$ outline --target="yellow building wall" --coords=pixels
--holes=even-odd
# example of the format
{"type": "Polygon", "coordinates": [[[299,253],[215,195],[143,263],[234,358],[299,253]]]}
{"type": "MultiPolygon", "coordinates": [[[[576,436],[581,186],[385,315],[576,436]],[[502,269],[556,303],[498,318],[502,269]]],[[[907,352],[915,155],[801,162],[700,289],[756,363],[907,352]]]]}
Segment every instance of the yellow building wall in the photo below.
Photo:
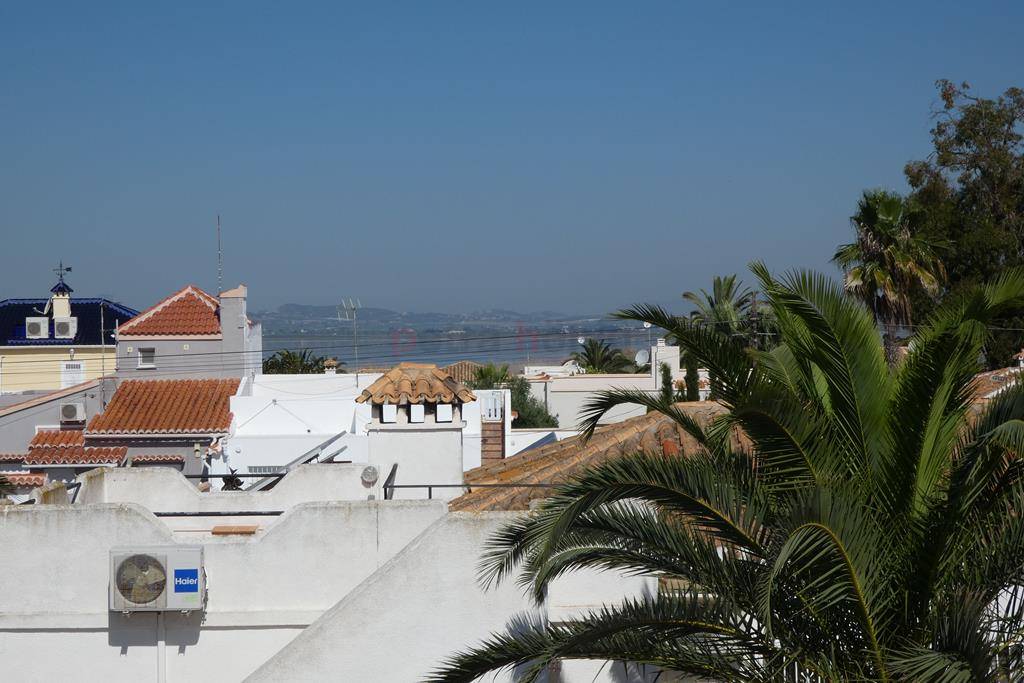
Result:
{"type": "Polygon", "coordinates": [[[99,378],[105,372],[112,375],[115,369],[116,347],[112,346],[104,348],[76,348],[73,359],[67,347],[8,347],[0,348],[0,393],[12,393],[36,390],[56,390],[62,388],[62,362],[67,361],[83,362],[83,382],[99,378]]]}

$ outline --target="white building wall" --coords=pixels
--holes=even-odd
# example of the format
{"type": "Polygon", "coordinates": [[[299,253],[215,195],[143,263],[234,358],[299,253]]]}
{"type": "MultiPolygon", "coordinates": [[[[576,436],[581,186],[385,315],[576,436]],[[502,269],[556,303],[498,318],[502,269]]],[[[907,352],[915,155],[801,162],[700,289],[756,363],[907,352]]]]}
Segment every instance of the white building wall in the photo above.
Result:
{"type": "MultiPolygon", "coordinates": [[[[380,469],[382,479],[388,476],[392,464],[398,464],[394,484],[407,485],[426,484],[459,485],[463,483],[462,435],[460,427],[455,426],[446,428],[430,425],[421,428],[415,425],[404,424],[372,429],[369,435],[369,462],[380,469]]],[[[393,489],[394,499],[432,498],[446,500],[462,495],[465,491],[461,488],[448,486],[434,489],[423,488],[393,489]]]]}
{"type": "Polygon", "coordinates": [[[88,680],[123,681],[156,681],[162,669],[168,681],[240,681],[446,512],[438,501],[306,502],[287,511],[266,533],[254,537],[198,538],[172,532],[162,521],[135,504],[7,506],[0,511],[0,576],[11,590],[0,591],[0,655],[5,667],[23,681],[88,680]],[[121,546],[167,545],[203,542],[210,600],[205,615],[166,614],[163,644],[158,639],[158,620],[154,615],[137,613],[127,617],[108,611],[109,549],[121,546]]]}
{"type": "MultiPolygon", "coordinates": [[[[478,642],[492,631],[504,631],[513,615],[527,614],[536,619],[548,619],[548,607],[533,607],[513,580],[485,592],[477,582],[477,562],[481,548],[496,530],[515,517],[515,513],[451,513],[439,521],[246,679],[251,683],[275,682],[285,680],[418,681],[450,654],[478,642]]],[[[598,577],[584,577],[580,586],[560,591],[559,615],[571,614],[570,599],[587,606],[605,597],[616,603],[627,594],[650,594],[652,580],[637,579],[627,580],[608,574],[598,577]],[[595,594],[588,591],[588,585],[599,591],[595,594]]],[[[591,662],[571,662],[562,667],[561,683],[596,683],[654,680],[653,674],[645,679],[618,668],[591,662]]],[[[509,681],[513,678],[506,673],[492,680],[509,681]]]]}
{"type": "MultiPolygon", "coordinates": [[[[549,413],[558,417],[561,429],[579,429],[581,421],[581,412],[586,404],[597,392],[618,389],[638,390],[656,395],[661,388],[660,365],[665,362],[672,371],[674,383],[685,378],[685,370],[680,368],[680,348],[661,343],[651,348],[651,371],[647,374],[578,374],[570,376],[556,376],[543,380],[531,379],[531,394],[545,404],[549,413]]],[[[628,404],[615,407],[602,417],[601,424],[609,424],[646,414],[646,409],[638,404],[628,404]]]]}

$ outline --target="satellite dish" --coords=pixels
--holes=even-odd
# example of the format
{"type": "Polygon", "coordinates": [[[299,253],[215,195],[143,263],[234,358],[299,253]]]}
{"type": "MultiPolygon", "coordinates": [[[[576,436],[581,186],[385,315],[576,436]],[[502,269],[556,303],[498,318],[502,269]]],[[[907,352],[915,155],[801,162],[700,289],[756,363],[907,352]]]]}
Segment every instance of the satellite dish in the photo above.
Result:
{"type": "Polygon", "coordinates": [[[641,350],[636,353],[634,357],[634,361],[638,366],[642,366],[647,364],[650,358],[649,351],[645,350],[641,350]]]}
{"type": "Polygon", "coordinates": [[[646,329],[650,329],[652,326],[650,322],[644,322],[643,324],[643,328],[646,329]]]}
{"type": "Polygon", "coordinates": [[[582,337],[578,337],[577,340],[578,344],[582,345],[584,344],[586,340],[582,337]]]}

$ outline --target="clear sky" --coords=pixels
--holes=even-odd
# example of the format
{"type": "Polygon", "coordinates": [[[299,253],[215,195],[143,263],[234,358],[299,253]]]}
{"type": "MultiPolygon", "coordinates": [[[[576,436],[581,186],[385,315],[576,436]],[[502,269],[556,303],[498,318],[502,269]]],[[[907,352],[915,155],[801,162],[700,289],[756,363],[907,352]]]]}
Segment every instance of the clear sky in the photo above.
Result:
{"type": "Polygon", "coordinates": [[[902,165],[928,154],[935,79],[969,80],[985,96],[1024,84],[1024,1],[837,3],[640,2],[168,3],[0,2],[0,297],[42,296],[51,284],[57,259],[72,263],[76,295],[106,295],[141,308],[189,282],[216,288],[215,214],[222,214],[226,284],[246,282],[255,309],[287,302],[332,303],[343,295],[397,310],[552,309],[573,312],[607,311],[636,301],[676,302],[680,291],[708,285],[713,275],[740,272],[756,257],[778,270],[800,265],[825,270],[835,245],[849,237],[848,217],[864,187],[903,188],[902,165]]]}

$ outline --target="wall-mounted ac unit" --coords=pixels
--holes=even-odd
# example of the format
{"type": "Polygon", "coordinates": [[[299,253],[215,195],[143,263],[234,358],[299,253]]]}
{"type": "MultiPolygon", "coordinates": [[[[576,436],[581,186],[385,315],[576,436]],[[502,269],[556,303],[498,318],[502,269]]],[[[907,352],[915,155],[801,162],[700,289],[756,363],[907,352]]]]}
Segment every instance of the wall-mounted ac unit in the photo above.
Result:
{"type": "Polygon", "coordinates": [[[153,547],[114,548],[110,552],[109,609],[113,611],[187,611],[203,609],[205,605],[206,588],[202,546],[167,546],[153,547]]]}
{"type": "Polygon", "coordinates": [[[77,317],[54,317],[54,338],[70,339],[75,338],[77,331],[77,317]]]}
{"type": "Polygon", "coordinates": [[[45,339],[49,338],[49,318],[45,317],[27,317],[25,326],[26,328],[26,338],[31,339],[45,339]]]}
{"type": "Polygon", "coordinates": [[[77,423],[86,421],[86,410],[84,402],[71,402],[60,404],[60,423],[77,423]]]}

